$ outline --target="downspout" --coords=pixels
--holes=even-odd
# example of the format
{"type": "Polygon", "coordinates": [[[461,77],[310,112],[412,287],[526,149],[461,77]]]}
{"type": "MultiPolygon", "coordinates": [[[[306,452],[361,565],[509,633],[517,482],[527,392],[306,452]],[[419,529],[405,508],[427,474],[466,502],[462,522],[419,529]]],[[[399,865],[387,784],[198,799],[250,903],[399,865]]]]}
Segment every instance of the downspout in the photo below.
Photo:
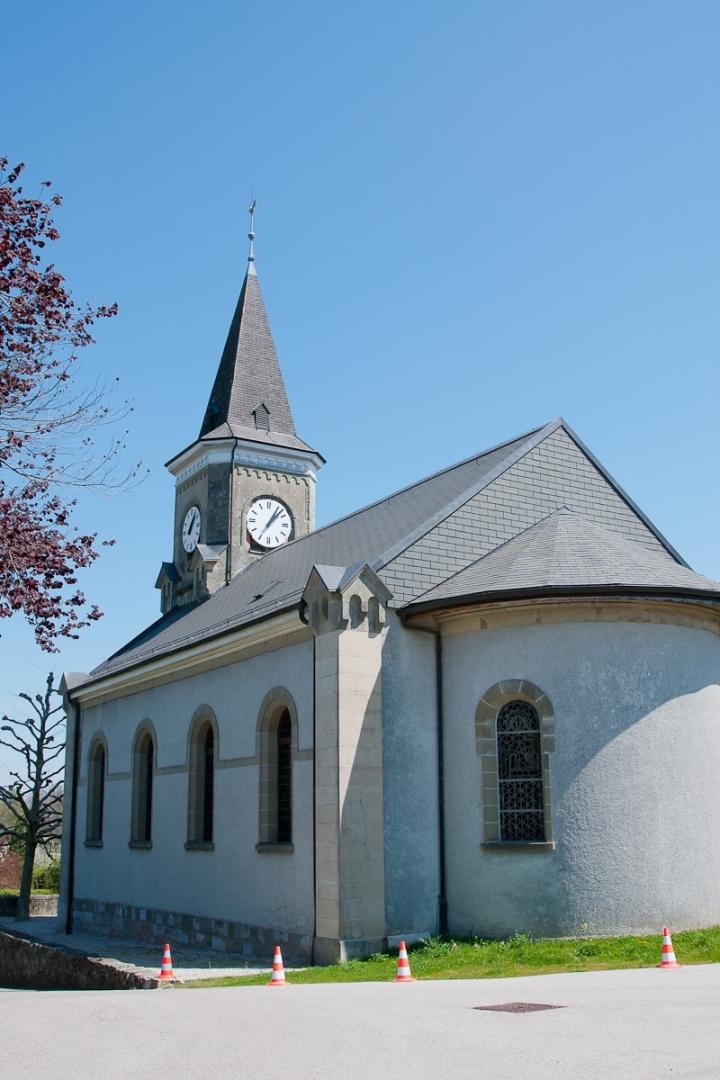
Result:
{"type": "Polygon", "coordinates": [[[317,638],[313,636],[313,676],[312,699],[313,733],[313,758],[312,781],[313,816],[313,926],[312,963],[315,964],[315,945],[317,937],[317,854],[316,849],[317,815],[316,792],[316,770],[317,762],[316,739],[316,650],[317,638]]]}
{"type": "MultiPolygon", "coordinates": [[[[71,822],[68,857],[69,861],[67,883],[66,934],[71,934],[73,930],[73,913],[77,817],[77,794],[80,766],[80,722],[81,708],[79,703],[73,703],[73,739],[73,769],[70,812],[71,822]]],[[[69,695],[67,701],[71,701],[69,695]]]]}
{"type": "Polygon", "coordinates": [[[443,701],[442,638],[439,630],[433,631],[435,639],[436,674],[438,772],[439,870],[438,925],[440,935],[445,935],[447,931],[446,863],[444,773],[444,724],[443,701]]]}
{"type": "Polygon", "coordinates": [[[438,815],[438,857],[439,879],[438,908],[438,935],[445,935],[447,931],[446,862],[444,752],[444,724],[442,670],[442,638],[439,630],[426,627],[413,626],[409,629],[431,634],[435,640],[436,723],[437,753],[438,815]]]}
{"type": "Polygon", "coordinates": [[[228,518],[228,540],[226,552],[225,586],[229,585],[232,575],[232,551],[233,547],[232,540],[233,518],[234,486],[235,456],[238,442],[236,437],[233,446],[231,456],[231,465],[229,491],[228,518]]]}

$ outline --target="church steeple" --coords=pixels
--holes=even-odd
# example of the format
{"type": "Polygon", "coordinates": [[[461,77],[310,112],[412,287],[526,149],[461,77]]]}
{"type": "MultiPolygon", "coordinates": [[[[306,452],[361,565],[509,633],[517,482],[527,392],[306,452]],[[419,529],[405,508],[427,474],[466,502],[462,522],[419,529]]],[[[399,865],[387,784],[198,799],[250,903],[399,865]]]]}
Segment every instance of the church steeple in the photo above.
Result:
{"type": "Polygon", "coordinates": [[[257,440],[258,434],[273,433],[273,443],[282,445],[282,436],[291,436],[290,445],[298,445],[294,423],[267,316],[255,267],[254,242],[255,237],[253,221],[255,206],[254,199],[250,209],[250,219],[248,267],[222,355],[198,438],[232,436],[257,440]]]}
{"type": "Polygon", "coordinates": [[[278,545],[306,534],[315,527],[315,476],[325,459],[297,436],[255,268],[254,200],[250,209],[248,266],[197,440],[166,464],[176,481],[173,563],[164,563],[157,583],[162,592],[163,612],[178,605],[201,600],[227,582],[246,565],[278,545]]]}

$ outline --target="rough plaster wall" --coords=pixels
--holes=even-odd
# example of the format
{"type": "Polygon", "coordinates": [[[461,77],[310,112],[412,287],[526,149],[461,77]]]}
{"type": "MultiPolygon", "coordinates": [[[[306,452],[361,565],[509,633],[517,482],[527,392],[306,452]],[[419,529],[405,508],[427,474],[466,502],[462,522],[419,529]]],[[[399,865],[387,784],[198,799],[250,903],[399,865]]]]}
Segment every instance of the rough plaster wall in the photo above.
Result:
{"type": "Polygon", "coordinates": [[[95,731],[103,731],[108,743],[109,776],[106,783],[103,848],[84,848],[87,783],[79,787],[75,894],[79,897],[199,914],[310,934],[313,926],[312,759],[295,760],[293,772],[293,854],[258,854],[258,768],[255,762],[257,720],[263,698],[271,688],[284,685],[296,702],[299,723],[298,744],[300,751],[312,748],[312,641],[252,657],[246,661],[100,705],[83,713],[81,776],[87,778],[87,752],[95,731]],[[218,720],[220,765],[215,774],[215,851],[186,851],[188,778],[186,773],[188,726],[197,707],[209,704],[218,720]],[[131,812],[131,750],[137,725],[148,718],[156,730],[157,768],[153,792],[153,848],[149,850],[128,849],[131,812]]]}
{"type": "Polygon", "coordinates": [[[449,919],[451,931],[502,936],[517,931],[554,934],[657,931],[665,922],[679,929],[720,923],[720,848],[716,837],[720,814],[720,640],[712,632],[686,627],[629,623],[573,624],[517,627],[449,635],[444,641],[446,765],[453,782],[447,786],[447,855],[449,919]],[[548,694],[556,717],[556,749],[551,758],[554,853],[481,849],[481,768],[475,745],[474,713],[481,696],[490,686],[506,678],[528,678],[548,694]]]}
{"type": "Polygon", "coordinates": [[[435,640],[432,634],[404,629],[396,616],[388,613],[389,626],[383,650],[383,724],[386,928],[388,934],[435,931],[437,923],[439,880],[438,847],[435,640]]]}
{"type": "Polygon", "coordinates": [[[655,536],[610,485],[564,430],[558,429],[528,454],[384,568],[380,575],[392,592],[395,604],[407,603],[562,506],[588,515],[627,538],[644,544],[659,552],[667,552],[655,536]]]}

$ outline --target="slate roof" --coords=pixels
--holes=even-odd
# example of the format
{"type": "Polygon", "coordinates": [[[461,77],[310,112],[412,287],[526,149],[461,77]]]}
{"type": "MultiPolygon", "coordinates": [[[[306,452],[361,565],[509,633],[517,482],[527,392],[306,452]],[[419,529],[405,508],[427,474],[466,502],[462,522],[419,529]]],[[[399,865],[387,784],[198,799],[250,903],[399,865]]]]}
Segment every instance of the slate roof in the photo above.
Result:
{"type": "Polygon", "coordinates": [[[548,592],[639,590],[720,598],[720,585],[694,573],[560,419],[437,473],[367,507],[270,552],[248,566],[203,603],[176,608],[149,627],[91,673],[91,682],[298,606],[313,565],[334,588],[347,579],[349,572],[367,563],[390,588],[393,606],[408,612],[451,604],[466,599],[548,592]],[[570,501],[575,512],[557,508],[570,501]],[[495,490],[486,506],[477,503],[495,490]],[[429,569],[433,581],[422,585],[429,569]]]}
{"type": "Polygon", "coordinates": [[[230,583],[201,604],[173,609],[91,673],[94,679],[271,615],[298,604],[313,565],[346,567],[367,562],[377,571],[400,551],[463,503],[537,443],[555,425],[548,425],[452,466],[348,516],[270,552],[240,571],[230,583]]]}
{"type": "Polygon", "coordinates": [[[303,450],[311,449],[297,436],[257,276],[252,267],[246,274],[224,348],[199,435],[200,440],[234,437],[303,450]],[[254,412],[261,405],[267,407],[269,428],[256,425],[254,412]]]}
{"type": "Polygon", "coordinates": [[[561,508],[421,596],[405,610],[412,611],[439,608],[450,603],[536,595],[633,591],[692,594],[720,599],[720,585],[671,560],[664,554],[608,530],[586,515],[561,508]]]}

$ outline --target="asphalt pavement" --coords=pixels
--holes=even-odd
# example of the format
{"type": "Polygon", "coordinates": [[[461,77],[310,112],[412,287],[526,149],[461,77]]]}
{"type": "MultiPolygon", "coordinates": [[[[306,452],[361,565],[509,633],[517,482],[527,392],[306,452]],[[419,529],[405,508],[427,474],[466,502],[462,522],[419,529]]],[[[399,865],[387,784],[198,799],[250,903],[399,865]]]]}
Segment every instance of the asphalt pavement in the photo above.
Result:
{"type": "Polygon", "coordinates": [[[440,1078],[493,1080],[720,1080],[720,965],[703,965],[664,971],[656,969],[557,975],[497,980],[300,986],[95,992],[3,992],[0,1009],[0,1075],[19,1080],[146,1080],[258,1078],[262,1080],[436,1080],[440,1078]],[[478,1010],[478,1006],[514,1003],[561,1006],[548,1010],[503,1012],[478,1010]]]}

